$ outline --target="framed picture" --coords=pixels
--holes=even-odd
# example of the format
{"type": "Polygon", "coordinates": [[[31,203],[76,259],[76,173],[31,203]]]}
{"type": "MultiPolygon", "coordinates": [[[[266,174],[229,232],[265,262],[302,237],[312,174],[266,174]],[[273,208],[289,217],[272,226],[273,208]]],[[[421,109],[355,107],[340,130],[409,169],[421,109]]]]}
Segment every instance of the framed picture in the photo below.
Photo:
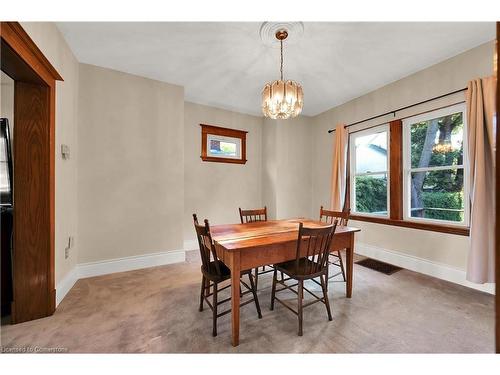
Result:
{"type": "Polygon", "coordinates": [[[230,163],[245,164],[247,160],[246,157],[246,137],[247,131],[225,128],[217,126],[202,124],[200,124],[202,136],[201,143],[201,160],[208,162],[215,162],[230,163]]]}

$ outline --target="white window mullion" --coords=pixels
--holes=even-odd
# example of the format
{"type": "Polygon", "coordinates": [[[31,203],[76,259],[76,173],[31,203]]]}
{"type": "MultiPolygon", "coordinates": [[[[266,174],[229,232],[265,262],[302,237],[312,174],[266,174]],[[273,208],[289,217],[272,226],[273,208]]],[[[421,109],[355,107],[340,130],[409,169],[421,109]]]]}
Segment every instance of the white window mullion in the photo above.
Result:
{"type": "Polygon", "coordinates": [[[436,171],[447,170],[462,169],[465,167],[462,165],[451,165],[449,166],[442,166],[428,167],[416,168],[412,168],[411,167],[410,172],[429,172],[436,171]]]}
{"type": "Polygon", "coordinates": [[[367,172],[363,173],[359,173],[355,174],[356,177],[363,176],[381,175],[387,175],[388,173],[386,169],[385,171],[367,172]]]}

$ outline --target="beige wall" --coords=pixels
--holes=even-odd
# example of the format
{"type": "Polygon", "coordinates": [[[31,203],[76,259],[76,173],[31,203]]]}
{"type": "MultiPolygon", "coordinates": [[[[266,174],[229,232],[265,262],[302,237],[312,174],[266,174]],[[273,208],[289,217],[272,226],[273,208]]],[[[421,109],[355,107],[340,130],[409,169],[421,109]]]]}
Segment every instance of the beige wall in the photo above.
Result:
{"type": "Polygon", "coordinates": [[[90,65],[80,64],[79,117],[78,140],[79,159],[78,178],[78,217],[79,227],[78,236],[80,244],[79,263],[183,249],[182,220],[184,209],[184,134],[183,130],[184,106],[182,87],[90,65]]]}
{"type": "Polygon", "coordinates": [[[281,158],[278,148],[278,121],[274,121],[269,119],[263,119],[262,140],[262,196],[264,204],[267,206],[269,219],[277,219],[278,215],[278,200],[277,196],[279,187],[278,174],[278,163],[281,158]]]}
{"type": "Polygon", "coordinates": [[[262,118],[192,103],[185,102],[184,129],[184,164],[185,172],[184,176],[185,196],[184,231],[184,240],[195,240],[192,218],[192,213],[197,213],[199,219],[208,218],[211,223],[232,223],[239,222],[238,207],[247,208],[254,208],[263,206],[261,191],[261,181],[262,155],[261,146],[262,118]],[[247,136],[247,164],[238,164],[203,162],[200,157],[201,145],[201,123],[248,131],[247,136]]]}
{"type": "Polygon", "coordinates": [[[78,62],[54,23],[36,22],[21,22],[22,26],[55,68],[65,81],[56,83],[56,117],[55,121],[56,129],[56,140],[55,177],[56,181],[55,192],[55,262],[56,284],[76,265],[80,245],[77,237],[74,246],[70,251],[69,258],[65,259],[65,250],[69,236],[75,236],[77,232],[77,171],[78,159],[77,136],[77,111],[78,79],[78,62]],[[60,144],[65,144],[69,146],[71,151],[71,156],[69,160],[62,160],[60,152],[60,144]]]}
{"type": "Polygon", "coordinates": [[[276,218],[309,217],[313,214],[311,202],[312,192],[312,145],[313,137],[312,119],[304,115],[293,119],[285,120],[277,120],[265,119],[263,134],[263,195],[270,208],[270,218],[276,218]]]}
{"type": "MultiPolygon", "coordinates": [[[[430,67],[323,113],[314,118],[313,165],[313,206],[316,210],[321,205],[328,205],[330,201],[330,184],[332,152],[334,141],[334,135],[328,136],[327,130],[334,127],[339,122],[350,123],[459,89],[466,87],[468,81],[474,78],[492,75],[493,43],[487,43],[438,64],[430,67]]],[[[353,225],[360,227],[362,231],[357,238],[358,242],[385,249],[392,250],[459,268],[465,269],[468,247],[468,238],[406,228],[402,228],[362,222],[353,222],[353,225]]],[[[426,109],[438,104],[449,104],[464,99],[463,93],[427,105],[426,109]]],[[[421,106],[399,114],[407,116],[422,110],[421,106]]],[[[355,127],[358,129],[375,123],[371,122],[355,127]]]]}

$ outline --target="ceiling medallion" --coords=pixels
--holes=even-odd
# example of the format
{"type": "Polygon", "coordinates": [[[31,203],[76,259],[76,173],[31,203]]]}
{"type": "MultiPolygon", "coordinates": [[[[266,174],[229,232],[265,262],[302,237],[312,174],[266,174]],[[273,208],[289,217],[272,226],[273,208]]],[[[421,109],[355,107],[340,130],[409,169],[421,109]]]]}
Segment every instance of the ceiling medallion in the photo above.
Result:
{"type": "MultiPolygon", "coordinates": [[[[281,27],[275,33],[275,40],[279,41],[280,45],[280,79],[266,84],[262,92],[262,110],[264,115],[272,119],[285,119],[297,117],[301,112],[303,107],[303,91],[301,85],[295,81],[283,79],[283,42],[288,38],[289,34],[287,28],[281,27]]],[[[261,28],[261,36],[262,38],[264,26],[269,24],[265,22],[261,28]]]]}

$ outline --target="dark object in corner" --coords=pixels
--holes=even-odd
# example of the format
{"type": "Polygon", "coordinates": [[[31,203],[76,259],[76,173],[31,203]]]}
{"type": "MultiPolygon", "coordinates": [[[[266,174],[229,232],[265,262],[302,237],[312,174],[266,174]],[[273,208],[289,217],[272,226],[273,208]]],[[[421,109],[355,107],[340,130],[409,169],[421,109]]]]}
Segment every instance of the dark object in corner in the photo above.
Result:
{"type": "Polygon", "coordinates": [[[8,120],[5,118],[0,118],[0,215],[1,238],[0,249],[0,260],[1,268],[0,270],[1,278],[0,282],[1,286],[1,317],[10,315],[11,311],[11,304],[13,300],[12,260],[12,242],[13,220],[13,175],[12,160],[11,143],[8,120]]]}
{"type": "Polygon", "coordinates": [[[356,262],[356,265],[357,264],[385,274],[387,275],[391,275],[396,272],[401,270],[402,268],[383,262],[373,259],[367,258],[356,262]]]}

